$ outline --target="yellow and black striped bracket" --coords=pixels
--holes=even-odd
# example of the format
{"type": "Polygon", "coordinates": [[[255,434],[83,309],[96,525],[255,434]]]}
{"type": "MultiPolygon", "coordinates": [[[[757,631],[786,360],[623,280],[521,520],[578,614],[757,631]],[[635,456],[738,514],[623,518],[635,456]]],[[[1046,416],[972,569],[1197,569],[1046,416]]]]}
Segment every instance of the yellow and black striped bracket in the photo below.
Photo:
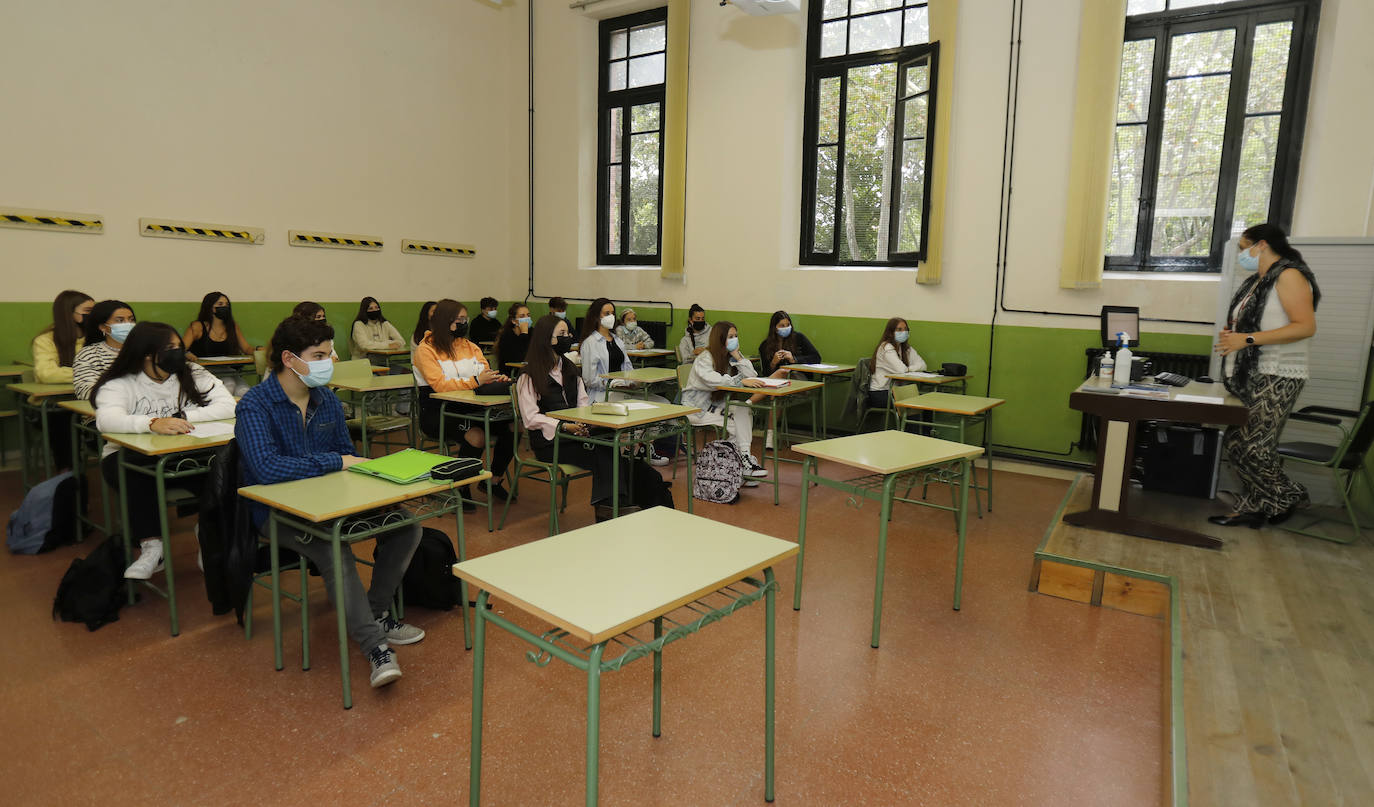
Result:
{"type": "Polygon", "coordinates": [[[164,234],[176,234],[194,237],[201,237],[209,239],[242,240],[251,242],[253,237],[250,232],[239,230],[207,228],[174,225],[148,224],[144,226],[145,232],[164,234]]]}
{"type": "Polygon", "coordinates": [[[292,246],[303,246],[378,251],[384,247],[384,241],[380,239],[344,234],[324,233],[288,230],[289,242],[292,246]]]}
{"type": "Polygon", "coordinates": [[[100,218],[75,214],[42,213],[25,211],[7,210],[0,212],[0,226],[33,229],[44,229],[74,232],[103,232],[103,222],[100,218]]]}
{"type": "Polygon", "coordinates": [[[407,240],[403,242],[402,251],[414,254],[427,254],[460,257],[476,257],[476,248],[470,246],[444,243],[407,240]]]}

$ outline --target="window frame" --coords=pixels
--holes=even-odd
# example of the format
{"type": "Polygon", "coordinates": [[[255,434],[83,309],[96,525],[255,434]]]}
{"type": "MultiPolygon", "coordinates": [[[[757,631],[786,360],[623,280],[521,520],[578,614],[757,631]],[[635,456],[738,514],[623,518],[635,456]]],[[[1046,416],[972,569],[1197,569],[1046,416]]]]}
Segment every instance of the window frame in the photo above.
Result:
{"type": "Polygon", "coordinates": [[[1150,93],[1132,256],[1107,255],[1106,233],[1103,245],[1105,271],[1143,273],[1178,272],[1220,273],[1223,250],[1231,235],[1251,72],[1255,29],[1264,24],[1292,21],[1292,28],[1275,157],[1267,220],[1287,230],[1291,228],[1314,62],[1320,0],[1255,0],[1161,11],[1127,17],[1122,42],[1154,40],[1150,93]],[[1171,41],[1177,35],[1234,28],[1236,35],[1220,160],[1210,248],[1206,257],[1151,256],[1153,235],[1171,41]]]}
{"type": "Polygon", "coordinates": [[[598,265],[662,265],[663,181],[664,143],[666,132],[667,10],[665,6],[636,13],[600,21],[598,33],[598,97],[597,132],[596,250],[598,265]],[[655,251],[651,254],[631,253],[630,167],[631,163],[632,107],[655,102],[659,105],[657,216],[655,251]],[[609,87],[610,38],[613,31],[630,29],[661,21],[665,27],[664,63],[664,82],[644,87],[629,87],[629,42],[627,33],[626,89],[611,91],[609,87]],[[621,187],[619,229],[621,252],[608,252],[610,233],[609,220],[610,114],[616,108],[623,109],[620,142],[621,187]]]}
{"type": "MultiPolygon", "coordinates": [[[[820,53],[824,3],[820,0],[809,2],[805,86],[799,263],[804,266],[915,267],[927,257],[934,153],[939,59],[939,41],[823,58],[820,53]],[[894,113],[892,173],[889,179],[891,191],[888,201],[888,254],[885,260],[863,261],[839,259],[842,228],[846,133],[845,117],[848,89],[847,73],[852,68],[893,62],[897,72],[893,97],[894,113]],[[928,59],[929,76],[925,160],[926,171],[923,180],[920,244],[915,252],[897,252],[901,205],[900,172],[905,118],[902,91],[903,70],[924,59],[928,59]],[[840,78],[838,108],[839,116],[836,147],[835,220],[831,252],[814,252],[818,137],[819,133],[819,92],[821,80],[840,78]]],[[[847,17],[851,19],[905,9],[905,2],[896,7],[847,17]]],[[[852,21],[847,30],[847,37],[853,28],[852,21]]]]}

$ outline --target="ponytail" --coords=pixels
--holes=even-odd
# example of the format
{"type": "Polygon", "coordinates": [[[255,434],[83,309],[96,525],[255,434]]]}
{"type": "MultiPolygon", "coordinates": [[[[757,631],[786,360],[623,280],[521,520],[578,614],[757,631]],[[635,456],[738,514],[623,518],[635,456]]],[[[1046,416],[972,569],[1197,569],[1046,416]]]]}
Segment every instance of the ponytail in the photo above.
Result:
{"type": "Polygon", "coordinates": [[[1285,259],[1298,264],[1306,264],[1300,251],[1290,245],[1286,234],[1283,229],[1269,222],[1252,226],[1243,231],[1242,236],[1252,242],[1265,241],[1276,254],[1285,259]]]}

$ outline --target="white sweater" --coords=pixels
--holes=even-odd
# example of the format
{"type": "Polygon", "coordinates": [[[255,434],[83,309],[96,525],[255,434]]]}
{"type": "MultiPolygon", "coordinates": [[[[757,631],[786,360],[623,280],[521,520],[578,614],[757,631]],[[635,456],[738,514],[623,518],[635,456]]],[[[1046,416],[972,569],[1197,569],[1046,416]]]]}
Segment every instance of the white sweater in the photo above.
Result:
{"type": "MultiPolygon", "coordinates": [[[[228,419],[234,416],[236,402],[220,380],[195,363],[190,363],[196,388],[207,392],[207,405],[202,407],[182,398],[178,379],[174,375],[159,383],[142,371],[111,380],[98,389],[95,401],[97,428],[104,433],[150,433],[152,419],[172,416],[179,411],[184,411],[187,420],[193,423],[228,419]]],[[[117,451],[117,446],[106,442],[102,457],[117,451]]]]}
{"type": "Polygon", "coordinates": [[[714,359],[710,352],[706,351],[698,355],[693,361],[689,377],[682,393],[682,401],[684,405],[697,407],[705,411],[712,411],[712,393],[722,386],[738,386],[746,378],[756,377],[757,373],[748,358],[741,360],[730,359],[732,373],[720,373],[715,370],[714,359]]]}
{"type": "Polygon", "coordinates": [[[877,351],[877,360],[870,380],[869,389],[873,391],[889,390],[890,382],[888,375],[924,371],[927,366],[924,360],[914,348],[908,344],[907,361],[903,362],[895,347],[891,343],[883,342],[877,351]]]}
{"type": "Polygon", "coordinates": [[[407,346],[406,340],[389,321],[384,320],[377,322],[369,322],[355,321],[352,325],[350,339],[350,351],[352,359],[367,358],[368,351],[379,350],[402,349],[407,346]],[[396,341],[400,345],[392,345],[396,341]]]}

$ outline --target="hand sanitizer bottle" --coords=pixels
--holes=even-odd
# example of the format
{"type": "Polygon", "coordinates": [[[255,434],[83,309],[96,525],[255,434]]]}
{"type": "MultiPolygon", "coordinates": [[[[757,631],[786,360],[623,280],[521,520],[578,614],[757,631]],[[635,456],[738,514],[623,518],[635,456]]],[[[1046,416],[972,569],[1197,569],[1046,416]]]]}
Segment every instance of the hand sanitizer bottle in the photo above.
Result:
{"type": "Polygon", "coordinates": [[[1100,358],[1098,376],[1100,379],[1109,383],[1113,380],[1114,374],[1114,360],[1110,350],[1105,350],[1100,358]]]}
{"type": "Polygon", "coordinates": [[[1113,384],[1129,385],[1131,379],[1132,359],[1132,351],[1128,348],[1129,336],[1125,331],[1117,334],[1119,347],[1116,353],[1113,380],[1113,384]]]}

